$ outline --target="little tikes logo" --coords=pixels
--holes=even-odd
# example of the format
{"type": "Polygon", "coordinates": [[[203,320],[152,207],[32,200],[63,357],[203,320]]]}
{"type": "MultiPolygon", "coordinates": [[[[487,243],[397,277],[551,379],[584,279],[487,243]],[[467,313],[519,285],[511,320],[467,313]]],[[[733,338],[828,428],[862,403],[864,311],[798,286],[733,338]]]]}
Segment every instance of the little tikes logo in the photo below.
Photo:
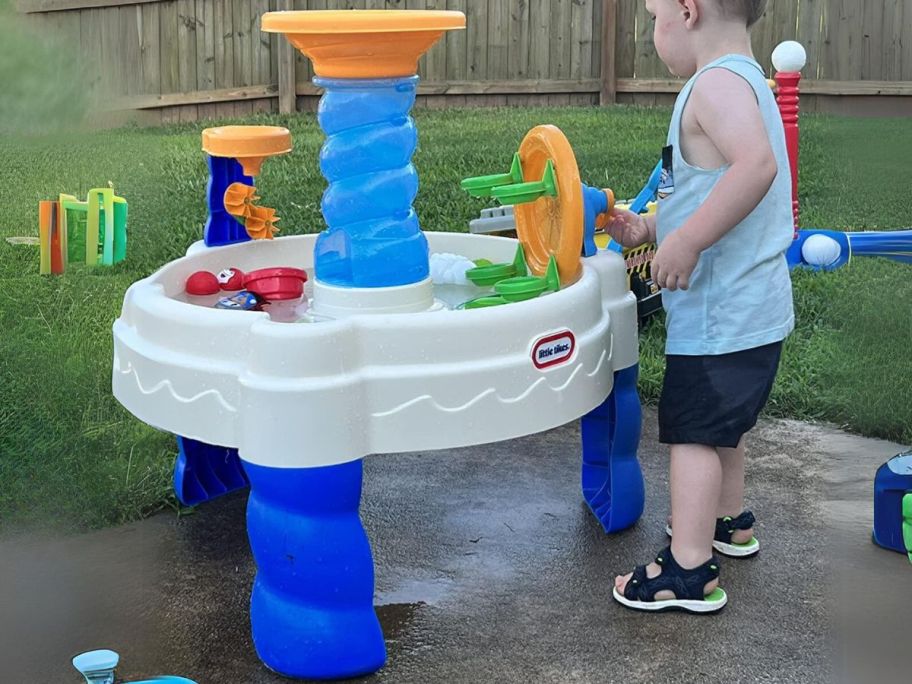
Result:
{"type": "Polygon", "coordinates": [[[537,369],[542,370],[564,364],[572,358],[575,351],[576,343],[575,337],[569,329],[543,337],[536,341],[532,349],[532,361],[537,369]]]}

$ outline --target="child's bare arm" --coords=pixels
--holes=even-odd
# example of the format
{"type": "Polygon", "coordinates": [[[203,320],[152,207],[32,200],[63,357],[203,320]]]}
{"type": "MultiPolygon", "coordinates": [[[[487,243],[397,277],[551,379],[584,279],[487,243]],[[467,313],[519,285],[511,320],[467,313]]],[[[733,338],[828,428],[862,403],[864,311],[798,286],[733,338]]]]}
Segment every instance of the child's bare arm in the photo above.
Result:
{"type": "Polygon", "coordinates": [[[680,229],[676,230],[664,241],[653,262],[653,275],[659,285],[673,290],[679,288],[686,289],[700,253],[715,243],[753,211],[767,193],[777,174],[777,164],[753,90],[744,79],[724,69],[711,69],[702,75],[695,86],[688,105],[698,124],[730,166],[703,204],[680,229]]]}

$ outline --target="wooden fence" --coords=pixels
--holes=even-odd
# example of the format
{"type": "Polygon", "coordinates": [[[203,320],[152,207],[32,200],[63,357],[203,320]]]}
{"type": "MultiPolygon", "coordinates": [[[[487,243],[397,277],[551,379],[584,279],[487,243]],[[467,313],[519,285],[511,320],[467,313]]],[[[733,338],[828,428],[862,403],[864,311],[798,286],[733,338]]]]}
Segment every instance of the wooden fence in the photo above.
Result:
{"type": "MultiPolygon", "coordinates": [[[[619,102],[668,103],[681,84],[670,78],[654,52],[651,23],[642,0],[206,0],[16,0],[26,23],[74,55],[84,69],[101,110],[140,113],[145,122],[192,120],[217,116],[241,116],[256,111],[314,107],[317,92],[308,60],[293,52],[283,38],[259,31],[259,16],[277,9],[399,8],[460,10],[467,14],[467,31],[451,32],[421,60],[420,104],[433,107],[485,104],[583,104],[619,102]]],[[[770,9],[755,30],[755,53],[768,68],[771,49],[783,39],[798,39],[808,48],[809,58],[804,89],[804,109],[912,112],[912,0],[770,0],[770,9]]]]}

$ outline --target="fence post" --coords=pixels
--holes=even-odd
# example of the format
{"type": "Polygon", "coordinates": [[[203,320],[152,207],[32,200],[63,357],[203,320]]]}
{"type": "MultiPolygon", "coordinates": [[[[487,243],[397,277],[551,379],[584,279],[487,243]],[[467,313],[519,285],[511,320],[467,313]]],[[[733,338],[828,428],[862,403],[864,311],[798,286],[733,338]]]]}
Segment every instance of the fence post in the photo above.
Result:
{"type": "MultiPolygon", "coordinates": [[[[278,40],[277,49],[278,71],[278,90],[279,112],[285,114],[296,112],[296,84],[295,61],[295,49],[288,40],[278,40]]],[[[276,9],[280,11],[294,10],[293,0],[277,0],[276,9]]]]}
{"type": "Polygon", "coordinates": [[[601,44],[601,86],[599,103],[602,106],[616,103],[617,85],[615,47],[617,36],[617,0],[603,0],[601,44]]]}

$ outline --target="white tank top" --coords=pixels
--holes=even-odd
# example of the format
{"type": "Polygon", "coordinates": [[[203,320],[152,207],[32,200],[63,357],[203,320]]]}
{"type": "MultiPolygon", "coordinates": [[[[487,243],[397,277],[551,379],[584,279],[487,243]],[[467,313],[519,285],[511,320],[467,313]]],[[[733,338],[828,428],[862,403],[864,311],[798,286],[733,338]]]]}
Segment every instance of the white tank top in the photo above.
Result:
{"type": "Polygon", "coordinates": [[[761,67],[753,60],[740,55],[727,55],[705,66],[688,81],[677,98],[668,135],[670,153],[666,153],[666,170],[659,193],[657,221],[657,238],[659,245],[671,233],[681,227],[706,199],[729,166],[708,170],[691,166],[683,157],[680,145],[682,114],[696,80],[708,69],[724,68],[744,78],[754,90],[778,166],[778,173],[768,193],[749,216],[701,254],[687,290],[663,291],[667,333],[666,353],[676,355],[719,355],[757,347],[783,340],[794,328],[791,280],[785,254],[793,240],[793,223],[790,168],[781,115],[761,67]]]}

